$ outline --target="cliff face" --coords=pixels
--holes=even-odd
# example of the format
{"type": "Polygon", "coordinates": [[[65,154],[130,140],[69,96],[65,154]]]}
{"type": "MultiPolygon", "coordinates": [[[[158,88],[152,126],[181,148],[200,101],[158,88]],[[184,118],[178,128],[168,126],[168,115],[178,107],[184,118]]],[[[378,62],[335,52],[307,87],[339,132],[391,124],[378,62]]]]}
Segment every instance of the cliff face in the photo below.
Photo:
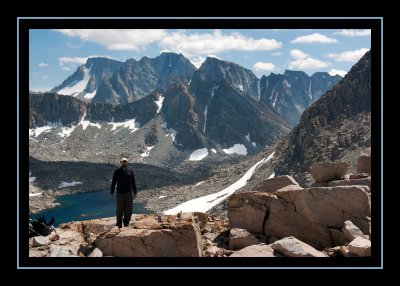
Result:
{"type": "Polygon", "coordinates": [[[59,125],[68,126],[72,124],[76,124],[82,117],[87,107],[87,103],[73,97],[59,95],[55,93],[34,94],[30,93],[29,96],[29,104],[30,108],[29,115],[29,128],[33,128],[48,125],[59,125]]]}
{"type": "Polygon", "coordinates": [[[301,177],[308,171],[311,164],[315,161],[344,159],[348,161],[353,161],[360,149],[371,147],[371,55],[369,50],[352,68],[342,81],[326,93],[303,113],[299,123],[277,149],[277,164],[275,169],[278,174],[291,174],[301,177]]]}

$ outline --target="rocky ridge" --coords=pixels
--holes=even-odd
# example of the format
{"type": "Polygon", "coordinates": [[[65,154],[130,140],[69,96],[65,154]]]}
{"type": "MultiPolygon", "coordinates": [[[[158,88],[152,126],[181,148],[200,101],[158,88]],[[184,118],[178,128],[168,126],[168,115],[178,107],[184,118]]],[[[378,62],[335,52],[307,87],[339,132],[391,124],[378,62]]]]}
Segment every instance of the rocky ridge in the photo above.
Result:
{"type": "MultiPolygon", "coordinates": [[[[338,178],[338,164],[315,164],[312,169],[331,175],[326,187],[301,188],[293,178],[287,176],[268,179],[255,191],[233,194],[228,200],[229,212],[228,219],[205,213],[180,213],[176,215],[134,215],[129,226],[120,229],[115,226],[115,217],[62,224],[53,233],[46,237],[35,237],[30,239],[29,246],[30,257],[45,256],[56,257],[75,256],[158,257],[228,257],[281,257],[326,257],[341,256],[350,257],[371,255],[371,188],[366,184],[353,185],[354,178],[367,176],[366,180],[371,180],[370,173],[350,174],[338,178]],[[328,186],[338,181],[344,182],[337,186],[328,186]]],[[[359,161],[360,169],[367,167],[365,152],[359,161]]]]}

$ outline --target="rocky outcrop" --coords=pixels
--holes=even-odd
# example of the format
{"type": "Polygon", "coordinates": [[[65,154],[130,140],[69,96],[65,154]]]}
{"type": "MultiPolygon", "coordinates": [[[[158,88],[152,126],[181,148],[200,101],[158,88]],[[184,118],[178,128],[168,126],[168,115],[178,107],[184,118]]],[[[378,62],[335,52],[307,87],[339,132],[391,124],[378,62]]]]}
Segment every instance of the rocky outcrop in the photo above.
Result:
{"type": "Polygon", "coordinates": [[[371,241],[362,237],[359,236],[349,243],[348,248],[349,252],[358,256],[363,257],[367,256],[371,256],[371,241]]]}
{"type": "Polygon", "coordinates": [[[254,235],[250,234],[247,230],[243,229],[236,228],[232,228],[230,231],[229,240],[229,249],[236,250],[244,248],[248,246],[254,245],[258,244],[258,241],[254,235]]]}
{"type": "Polygon", "coordinates": [[[327,185],[332,187],[335,186],[356,185],[359,185],[368,186],[370,190],[371,186],[371,177],[366,177],[368,178],[352,179],[347,179],[343,180],[331,181],[327,185]]]}
{"type": "MultiPolygon", "coordinates": [[[[302,114],[299,124],[293,129],[288,137],[280,142],[276,150],[276,164],[274,170],[276,175],[292,174],[300,184],[306,186],[310,182],[309,169],[313,163],[324,161],[338,161],[355,162],[360,151],[371,147],[371,51],[368,51],[351,69],[341,81],[329,90],[314,103],[302,114]]],[[[351,171],[355,171],[355,166],[351,166],[351,171]]]]}
{"type": "Polygon", "coordinates": [[[69,126],[78,123],[82,117],[88,104],[73,97],[60,95],[53,93],[44,93],[42,94],[29,94],[29,128],[33,128],[48,125],[58,125],[69,126]]]}
{"type": "Polygon", "coordinates": [[[348,242],[350,242],[352,241],[359,236],[363,238],[368,239],[359,228],[352,223],[352,221],[348,220],[346,221],[345,221],[343,225],[342,230],[343,233],[348,242]]]}
{"type": "Polygon", "coordinates": [[[299,185],[291,176],[285,175],[286,176],[273,177],[275,178],[268,179],[264,181],[258,185],[253,189],[253,191],[266,192],[274,192],[277,190],[288,186],[299,187],[299,185]]]}
{"type": "Polygon", "coordinates": [[[277,241],[272,244],[271,243],[271,248],[287,257],[328,257],[325,254],[306,244],[299,240],[294,237],[291,236],[277,241]]]}
{"type": "MultiPolygon", "coordinates": [[[[162,222],[158,223],[156,215],[134,215],[130,225],[121,229],[115,228],[115,218],[110,218],[98,219],[62,224],[51,234],[47,237],[35,237],[30,240],[30,256],[73,257],[77,256],[98,257],[106,256],[127,257],[198,257],[203,256],[203,238],[201,235],[201,227],[205,226],[208,222],[208,217],[201,213],[187,213],[180,216],[162,216],[162,222]],[[54,241],[48,239],[52,237],[54,241]]],[[[212,226],[216,225],[214,219],[212,226]]]]}
{"type": "Polygon", "coordinates": [[[230,226],[247,229],[250,233],[260,233],[265,235],[282,237],[293,236],[318,249],[334,246],[330,228],[340,229],[345,221],[351,219],[364,233],[369,233],[371,209],[370,197],[366,186],[341,186],[339,187],[311,188],[295,190],[278,190],[273,194],[257,192],[238,193],[231,196],[228,202],[228,212],[230,226]]]}
{"type": "Polygon", "coordinates": [[[41,236],[36,236],[38,237],[34,237],[32,241],[32,246],[36,247],[40,246],[44,246],[50,243],[51,242],[49,238],[41,236]]]}
{"type": "Polygon", "coordinates": [[[310,172],[316,183],[317,182],[326,182],[330,181],[334,179],[338,179],[342,177],[346,174],[348,168],[348,164],[345,162],[317,162],[313,164],[312,164],[310,168],[310,172]]]}
{"type": "Polygon", "coordinates": [[[272,247],[268,245],[253,245],[244,248],[231,254],[230,257],[280,257],[283,255],[281,255],[272,249],[272,247]]]}
{"type": "Polygon", "coordinates": [[[357,172],[360,173],[371,173],[371,149],[367,149],[367,150],[362,151],[358,158],[357,167],[357,172]]]}
{"type": "Polygon", "coordinates": [[[95,244],[105,255],[109,255],[117,257],[198,257],[202,256],[202,252],[203,246],[199,227],[196,222],[182,221],[167,222],[163,224],[158,224],[156,218],[150,218],[143,222],[138,222],[142,228],[135,228],[135,224],[130,227],[119,230],[115,228],[110,231],[100,235],[96,239],[95,244]]]}

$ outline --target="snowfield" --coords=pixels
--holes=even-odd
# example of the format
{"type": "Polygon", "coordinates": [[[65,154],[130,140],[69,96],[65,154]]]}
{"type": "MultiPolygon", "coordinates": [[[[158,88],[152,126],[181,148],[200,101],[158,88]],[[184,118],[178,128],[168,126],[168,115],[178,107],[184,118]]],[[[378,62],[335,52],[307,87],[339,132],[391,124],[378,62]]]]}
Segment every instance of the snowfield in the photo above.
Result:
{"type": "MultiPolygon", "coordinates": [[[[79,93],[83,92],[87,85],[89,81],[90,77],[90,69],[88,69],[85,67],[83,73],[84,71],[83,79],[79,81],[73,83],[72,85],[65,87],[57,92],[58,94],[74,96],[74,97],[78,95],[79,93]]],[[[86,96],[88,95],[87,93],[86,96]]]]}
{"type": "Polygon", "coordinates": [[[111,131],[115,130],[122,127],[128,128],[132,130],[131,133],[132,133],[139,129],[140,127],[140,123],[136,122],[136,118],[122,122],[109,122],[108,124],[112,125],[112,127],[111,131]]]}
{"type": "Polygon", "coordinates": [[[189,161],[199,161],[205,158],[208,154],[208,150],[207,148],[203,148],[201,149],[195,150],[190,156],[189,161]]]}
{"type": "Polygon", "coordinates": [[[154,146],[150,146],[146,147],[147,151],[141,154],[141,156],[142,158],[147,157],[149,156],[150,152],[155,146],[154,144],[154,146]]]}
{"type": "Polygon", "coordinates": [[[30,192],[29,197],[33,197],[42,195],[42,192],[38,192],[40,193],[31,193],[30,192]]]}
{"type": "Polygon", "coordinates": [[[235,153],[241,155],[247,155],[247,148],[242,144],[234,144],[233,146],[227,149],[223,149],[224,152],[228,154],[233,154],[235,153]]]}
{"type": "Polygon", "coordinates": [[[159,112],[161,111],[164,99],[164,97],[160,95],[158,100],[154,102],[158,105],[156,106],[158,106],[157,113],[161,113],[159,112]]]}
{"type": "Polygon", "coordinates": [[[269,161],[273,158],[275,152],[274,152],[266,158],[261,160],[254,165],[237,181],[228,187],[216,193],[204,196],[194,199],[190,200],[179,205],[171,209],[164,211],[164,214],[168,215],[172,215],[176,214],[180,212],[206,212],[213,207],[223,201],[228,197],[241,188],[245,186],[247,182],[258,168],[269,161]]]}

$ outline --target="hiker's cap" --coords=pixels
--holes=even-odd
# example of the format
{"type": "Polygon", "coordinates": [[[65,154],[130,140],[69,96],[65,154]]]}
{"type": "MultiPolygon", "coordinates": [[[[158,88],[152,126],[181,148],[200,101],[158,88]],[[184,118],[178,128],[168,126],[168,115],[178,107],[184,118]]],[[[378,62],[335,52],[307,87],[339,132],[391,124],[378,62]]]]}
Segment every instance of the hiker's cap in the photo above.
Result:
{"type": "Polygon", "coordinates": [[[121,162],[125,161],[128,162],[128,159],[127,158],[123,158],[119,161],[121,162]]]}

